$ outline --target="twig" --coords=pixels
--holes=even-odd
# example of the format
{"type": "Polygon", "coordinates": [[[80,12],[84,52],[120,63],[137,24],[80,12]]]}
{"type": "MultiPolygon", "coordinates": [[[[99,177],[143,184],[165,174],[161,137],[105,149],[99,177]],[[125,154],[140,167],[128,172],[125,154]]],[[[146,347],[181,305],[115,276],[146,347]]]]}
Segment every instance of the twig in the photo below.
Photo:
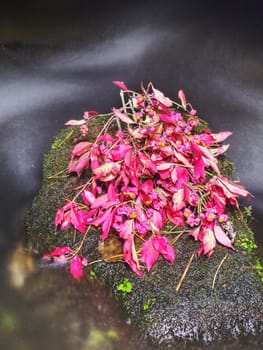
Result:
{"type": "Polygon", "coordinates": [[[60,177],[60,174],[62,174],[67,171],[67,169],[63,169],[65,170],[62,170],[57,173],[53,175],[48,176],[47,178],[50,179],[55,179],[68,177],[68,175],[61,175],[60,177]]]}
{"type": "Polygon", "coordinates": [[[185,232],[186,231],[183,231],[177,235],[172,241],[171,244],[173,245],[185,232]]]}
{"type": "Polygon", "coordinates": [[[59,143],[58,143],[57,147],[59,147],[64,143],[74,134],[74,130],[73,130],[69,131],[69,132],[65,138],[59,143]]]}
{"type": "Polygon", "coordinates": [[[214,289],[216,280],[218,274],[220,269],[222,266],[224,262],[227,258],[229,254],[227,252],[225,255],[218,266],[215,273],[212,284],[212,289],[214,289]]]}
{"type": "Polygon", "coordinates": [[[183,273],[176,287],[176,292],[178,292],[188,272],[191,265],[193,259],[195,255],[195,251],[194,251],[191,256],[183,273]]]}

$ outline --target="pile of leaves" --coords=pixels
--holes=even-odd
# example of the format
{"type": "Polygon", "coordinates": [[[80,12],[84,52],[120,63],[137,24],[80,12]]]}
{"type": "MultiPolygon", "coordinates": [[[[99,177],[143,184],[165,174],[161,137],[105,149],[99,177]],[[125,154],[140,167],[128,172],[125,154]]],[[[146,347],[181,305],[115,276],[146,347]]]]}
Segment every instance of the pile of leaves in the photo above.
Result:
{"type": "Polygon", "coordinates": [[[96,111],[85,112],[81,120],[70,120],[65,124],[80,128],[81,136],[73,148],[68,166],[68,174],[75,173],[78,177],[85,178],[85,183],[77,188],[74,198],[66,200],[64,206],[57,211],[55,217],[55,230],[64,230],[72,227],[84,236],[80,245],[76,250],[68,246],[58,247],[53,251],[44,255],[44,260],[55,260],[63,262],[70,262],[70,270],[73,277],[79,279],[83,273],[83,268],[89,264],[88,257],[82,255],[82,248],[91,227],[95,227],[101,231],[101,240],[105,241],[112,233],[122,242],[123,259],[137,275],[141,277],[143,264],[150,270],[160,256],[174,264],[175,250],[169,238],[173,228],[178,229],[201,243],[197,255],[204,254],[210,257],[218,243],[235,251],[231,240],[224,228],[229,218],[229,211],[233,206],[239,210],[238,197],[253,197],[244,187],[221,174],[219,167],[218,157],[226,152],[229,146],[222,143],[233,133],[228,131],[213,133],[208,129],[206,124],[188,102],[182,89],[178,93],[179,103],[171,100],[149,82],[146,89],[141,83],[141,92],[130,91],[123,82],[113,81],[119,87],[122,104],[121,108],[113,108],[95,142],[89,142],[89,121],[100,116],[96,111]],[[109,132],[115,122],[115,133],[109,132]]]}

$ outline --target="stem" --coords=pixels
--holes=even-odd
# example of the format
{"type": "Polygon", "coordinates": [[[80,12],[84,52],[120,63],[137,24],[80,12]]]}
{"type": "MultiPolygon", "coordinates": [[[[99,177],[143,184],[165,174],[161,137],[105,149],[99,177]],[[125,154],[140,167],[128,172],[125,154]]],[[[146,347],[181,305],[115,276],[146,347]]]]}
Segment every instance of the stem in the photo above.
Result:
{"type": "Polygon", "coordinates": [[[171,243],[172,245],[187,231],[183,231],[177,235],[172,241],[171,243]]]}
{"type": "Polygon", "coordinates": [[[191,265],[193,259],[195,255],[195,251],[194,251],[191,256],[185,269],[176,287],[176,292],[178,292],[188,272],[191,265]]]}
{"type": "Polygon", "coordinates": [[[50,179],[55,179],[64,178],[69,176],[68,174],[66,175],[60,176],[58,175],[62,174],[68,170],[66,169],[64,169],[62,170],[57,173],[53,175],[48,176],[47,178],[50,179]]]}
{"type": "Polygon", "coordinates": [[[225,255],[218,266],[215,273],[212,284],[212,289],[214,289],[217,276],[219,272],[219,271],[221,268],[224,262],[227,258],[229,254],[227,252],[225,255]]]}
{"type": "Polygon", "coordinates": [[[59,147],[64,143],[74,134],[74,130],[71,130],[67,135],[57,146],[58,147],[59,147]]]}
{"type": "Polygon", "coordinates": [[[81,242],[79,246],[74,252],[73,256],[77,255],[82,248],[85,241],[85,239],[91,227],[92,226],[89,226],[86,231],[81,242]]]}

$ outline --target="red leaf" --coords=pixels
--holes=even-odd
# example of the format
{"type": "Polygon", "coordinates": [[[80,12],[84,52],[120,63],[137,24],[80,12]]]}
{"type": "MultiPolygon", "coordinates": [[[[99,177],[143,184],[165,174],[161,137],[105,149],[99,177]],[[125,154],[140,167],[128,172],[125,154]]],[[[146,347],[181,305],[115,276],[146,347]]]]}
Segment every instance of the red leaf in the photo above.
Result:
{"type": "Polygon", "coordinates": [[[70,267],[70,272],[73,277],[73,278],[78,280],[82,277],[83,273],[83,267],[82,262],[78,255],[77,255],[71,260],[70,267]]]}

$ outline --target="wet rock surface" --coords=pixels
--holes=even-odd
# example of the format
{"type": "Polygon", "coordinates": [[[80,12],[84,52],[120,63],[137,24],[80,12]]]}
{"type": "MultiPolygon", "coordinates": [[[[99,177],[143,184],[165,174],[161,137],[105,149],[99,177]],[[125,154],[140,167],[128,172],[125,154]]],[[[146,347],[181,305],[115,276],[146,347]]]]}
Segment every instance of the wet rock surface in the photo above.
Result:
{"type": "MultiPolygon", "coordinates": [[[[205,257],[198,257],[196,252],[199,245],[187,236],[182,236],[175,244],[176,260],[174,265],[160,259],[150,273],[144,272],[143,278],[139,278],[131,272],[125,264],[120,262],[110,263],[100,262],[92,265],[92,269],[95,273],[98,280],[104,281],[118,300],[127,318],[140,332],[151,343],[165,349],[180,344],[180,348],[189,348],[189,341],[195,341],[212,349],[213,340],[233,341],[239,335],[247,335],[262,334],[263,326],[263,289],[258,275],[254,267],[256,257],[239,247],[236,254],[219,247],[209,260],[205,257]],[[120,293],[118,287],[127,277],[132,285],[132,292],[127,294],[120,293]],[[193,259],[186,276],[178,291],[178,284],[193,252],[193,259]],[[217,269],[224,258],[220,271],[217,269]]],[[[54,233],[54,215],[57,209],[62,205],[70,190],[76,186],[77,180],[75,176],[65,177],[56,174],[66,168],[72,146],[72,137],[66,138],[71,129],[63,129],[59,136],[58,140],[66,140],[61,147],[54,147],[45,158],[44,163],[43,185],[38,195],[34,200],[26,219],[27,239],[28,245],[37,250],[40,255],[58,245],[64,245],[70,243],[72,232],[54,233]]],[[[90,232],[86,248],[88,258],[90,262],[101,258],[98,250],[99,232],[90,232]]],[[[238,233],[249,233],[249,227],[236,224],[238,233]]],[[[61,144],[56,141],[56,145],[61,144]]]]}

